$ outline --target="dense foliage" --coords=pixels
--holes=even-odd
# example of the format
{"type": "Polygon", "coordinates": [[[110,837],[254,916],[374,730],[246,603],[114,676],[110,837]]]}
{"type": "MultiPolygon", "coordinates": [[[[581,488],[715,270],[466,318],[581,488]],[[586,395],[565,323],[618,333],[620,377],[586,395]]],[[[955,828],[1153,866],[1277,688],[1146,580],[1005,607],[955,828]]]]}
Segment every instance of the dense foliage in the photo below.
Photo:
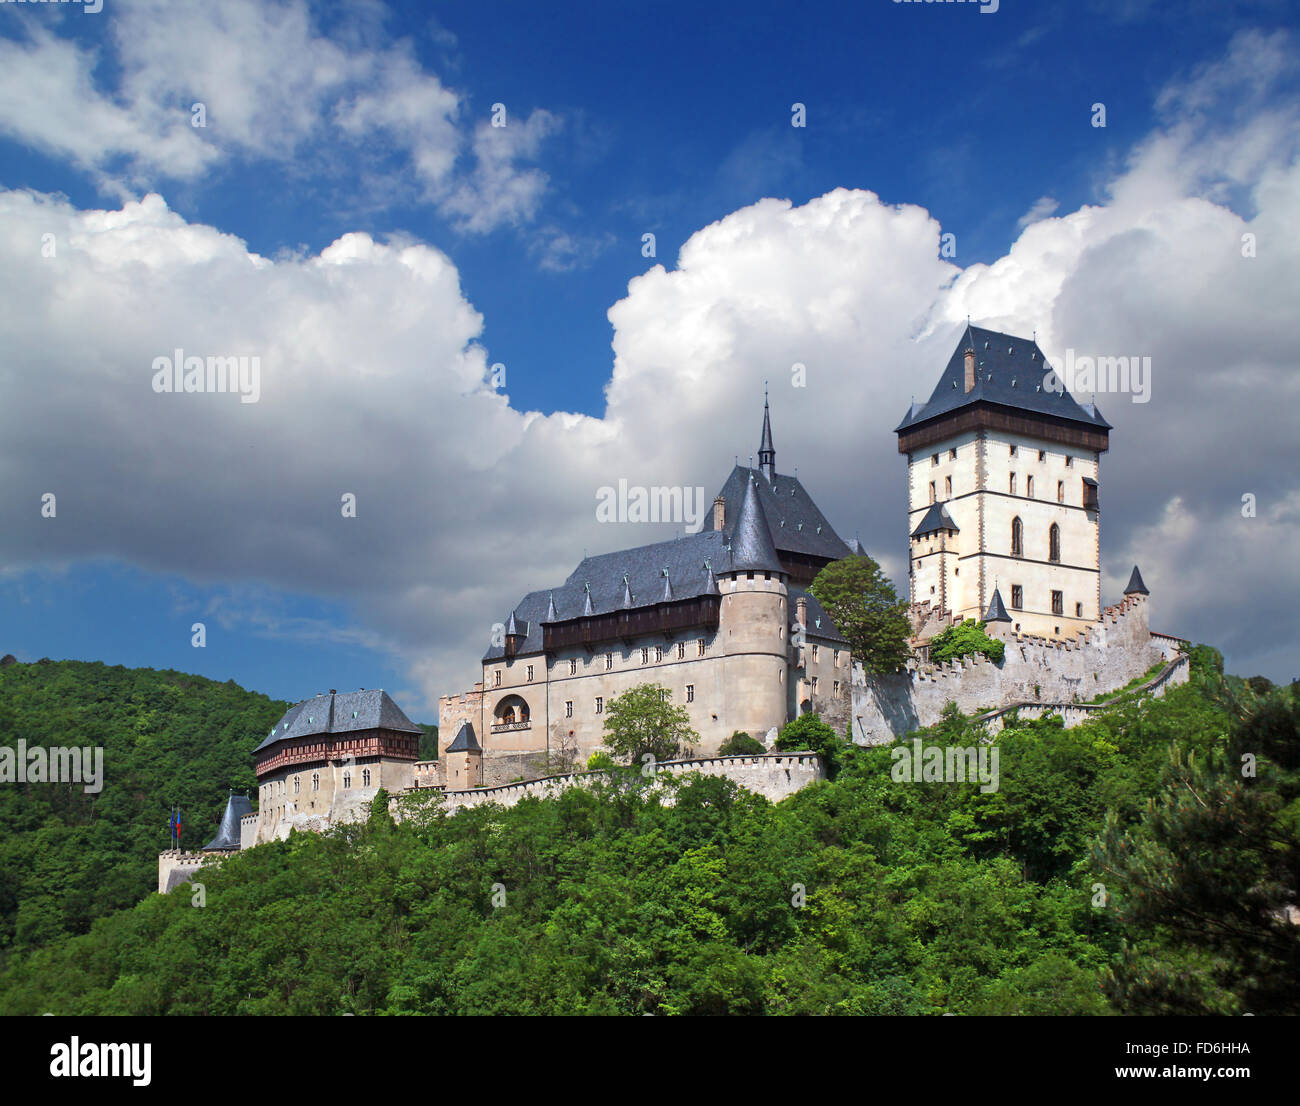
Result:
{"type": "Polygon", "coordinates": [[[699,734],[691,728],[689,715],[685,708],[671,704],[671,692],[659,685],[646,683],[636,686],[607,702],[603,727],[603,743],[613,756],[631,764],[641,764],[648,755],[656,761],[665,761],[690,756],[699,740],[699,734]]]}
{"type": "Polygon", "coordinates": [[[718,756],[745,755],[760,755],[768,752],[763,743],[744,731],[735,731],[732,736],[722,743],[718,751],[718,756]]]}
{"type": "MultiPolygon", "coordinates": [[[[0,1014],[679,1013],[929,1013],[1300,1012],[1296,927],[1280,914],[1296,897],[1300,833],[1296,796],[1300,722],[1295,685],[1258,697],[1244,682],[1221,678],[1208,655],[1194,656],[1194,680],[1159,700],[1121,706],[1069,731],[1055,719],[1011,724],[998,737],[1000,787],[988,794],[971,785],[893,783],[890,750],[842,747],[841,773],[775,805],[720,778],[688,778],[665,806],[635,768],[548,800],[443,814],[433,791],[405,798],[405,817],[395,822],[378,806],[369,823],[249,849],[201,875],[204,891],[155,896],[98,921],[90,932],[14,958],[0,979],[0,1014]],[[1250,752],[1254,776],[1240,772],[1250,752]]],[[[973,745],[982,733],[954,710],[923,737],[927,743],[973,745]]]]}
{"type": "Polygon", "coordinates": [[[932,662],[942,663],[966,656],[981,654],[996,662],[1002,662],[1004,655],[1004,643],[989,636],[985,630],[985,623],[967,619],[936,634],[930,641],[929,658],[932,662]]]}
{"type": "Polygon", "coordinates": [[[790,721],[779,732],[773,747],[779,751],[809,751],[817,753],[823,757],[827,775],[832,779],[837,775],[846,753],[846,744],[831,726],[826,723],[815,712],[808,712],[790,721]]]}
{"type": "Polygon", "coordinates": [[[907,613],[908,601],[899,599],[891,583],[878,564],[870,556],[858,555],[836,560],[821,570],[809,589],[848,642],[854,660],[862,663],[866,672],[872,674],[893,672],[902,666],[911,654],[909,642],[911,628],[907,613]]]}
{"type": "Polygon", "coordinates": [[[168,812],[173,805],[182,810],[182,845],[195,849],[215,836],[229,789],[255,789],[251,753],[288,706],[239,687],[173,671],[111,667],[96,663],[44,661],[0,667],[0,745],[103,747],[104,777],[102,791],[91,795],[75,784],[0,784],[0,957],[11,949],[30,948],[67,934],[85,933],[95,918],[132,906],[157,886],[157,852],[169,847],[168,812]]]}

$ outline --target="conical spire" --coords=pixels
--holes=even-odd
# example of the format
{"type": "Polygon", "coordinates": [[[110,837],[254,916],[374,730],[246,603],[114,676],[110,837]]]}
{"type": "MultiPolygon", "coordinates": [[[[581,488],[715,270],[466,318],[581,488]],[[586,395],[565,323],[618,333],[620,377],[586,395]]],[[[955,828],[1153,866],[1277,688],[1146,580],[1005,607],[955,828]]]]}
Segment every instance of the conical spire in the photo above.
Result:
{"type": "Polygon", "coordinates": [[[620,609],[632,609],[635,605],[632,593],[631,592],[628,574],[624,573],[623,577],[624,587],[623,597],[620,604],[620,609]]]}
{"type": "Polygon", "coordinates": [[[664,586],[661,602],[671,602],[674,598],[668,567],[663,568],[664,586]]]}
{"type": "Polygon", "coordinates": [[[764,417],[760,447],[758,452],[759,464],[770,484],[775,476],[775,452],[770,423],[770,416],[766,385],[765,386],[764,417]]]}
{"type": "Polygon", "coordinates": [[[999,622],[1012,622],[1004,605],[999,589],[995,586],[988,608],[983,617],[984,623],[999,622]]]}
{"type": "Polygon", "coordinates": [[[1134,565],[1129,581],[1124,591],[1124,595],[1136,594],[1149,595],[1149,592],[1143,580],[1137,565],[1134,565]]]}
{"type": "Polygon", "coordinates": [[[558,621],[559,617],[555,606],[552,592],[548,594],[548,606],[544,621],[548,622],[553,622],[558,621]]]}
{"type": "Polygon", "coordinates": [[[216,837],[203,847],[202,851],[235,851],[241,848],[241,835],[240,820],[242,816],[252,812],[251,803],[247,795],[237,795],[232,789],[228,796],[228,802],[216,837]]]}
{"type": "Polygon", "coordinates": [[[752,473],[748,477],[745,491],[731,539],[731,570],[744,570],[781,571],[781,565],[771,539],[766,519],[759,500],[755,479],[752,473]]]}
{"type": "Polygon", "coordinates": [[[706,559],[704,566],[707,572],[707,578],[705,588],[705,594],[719,594],[719,590],[717,582],[711,566],[711,562],[706,559]]]}
{"type": "Polygon", "coordinates": [[[583,616],[591,616],[595,614],[591,596],[589,583],[584,583],[584,590],[585,596],[584,601],[583,616]]]}
{"type": "Polygon", "coordinates": [[[512,609],[507,623],[505,632],[505,636],[510,637],[515,636],[519,636],[519,633],[516,621],[515,613],[512,609]]]}

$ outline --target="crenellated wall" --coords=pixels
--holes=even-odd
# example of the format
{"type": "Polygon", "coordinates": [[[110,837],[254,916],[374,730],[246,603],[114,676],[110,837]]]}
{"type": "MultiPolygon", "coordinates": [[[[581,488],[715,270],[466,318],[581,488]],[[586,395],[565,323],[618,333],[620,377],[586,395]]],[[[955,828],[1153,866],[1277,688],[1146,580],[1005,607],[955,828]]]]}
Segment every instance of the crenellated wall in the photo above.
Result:
{"type": "MultiPolygon", "coordinates": [[[[781,753],[776,754],[705,758],[665,762],[657,764],[657,774],[674,777],[693,774],[724,777],[775,802],[824,777],[824,771],[820,758],[814,753],[781,753]]],[[[608,777],[606,772],[581,772],[563,776],[556,776],[493,787],[445,792],[445,810],[454,811],[490,802],[509,808],[525,797],[552,798],[568,788],[608,777]]]]}
{"type": "Polygon", "coordinates": [[[1016,633],[1007,624],[991,623],[986,632],[1005,642],[1005,656],[999,664],[979,655],[941,664],[922,663],[896,675],[866,678],[855,665],[853,684],[853,738],[859,744],[884,744],[915,729],[937,724],[947,703],[954,702],[965,715],[996,710],[1017,703],[1071,704],[1121,688],[1159,662],[1177,656],[1177,638],[1150,634],[1146,596],[1130,595],[1121,603],[1104,611],[1101,619],[1071,640],[1063,641],[1016,633]]]}
{"type": "Polygon", "coordinates": [[[158,893],[163,894],[174,888],[178,882],[188,879],[203,865],[209,863],[219,863],[222,854],[191,852],[178,849],[162,851],[158,856],[158,893]]]}

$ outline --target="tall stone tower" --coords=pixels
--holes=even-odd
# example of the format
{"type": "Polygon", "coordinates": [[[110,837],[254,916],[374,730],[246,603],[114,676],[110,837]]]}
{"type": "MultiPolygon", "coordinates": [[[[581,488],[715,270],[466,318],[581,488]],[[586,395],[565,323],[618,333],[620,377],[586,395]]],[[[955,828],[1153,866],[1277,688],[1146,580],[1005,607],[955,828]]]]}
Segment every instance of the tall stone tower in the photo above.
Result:
{"type": "Polygon", "coordinates": [[[1080,404],[1060,384],[1035,341],[967,325],[929,401],[914,405],[896,429],[899,450],[908,460],[910,587],[912,605],[958,620],[983,617],[997,588],[1016,629],[1054,639],[1068,638],[1101,618],[1099,476],[1100,455],[1108,449],[1109,426],[1092,403],[1080,404]]]}

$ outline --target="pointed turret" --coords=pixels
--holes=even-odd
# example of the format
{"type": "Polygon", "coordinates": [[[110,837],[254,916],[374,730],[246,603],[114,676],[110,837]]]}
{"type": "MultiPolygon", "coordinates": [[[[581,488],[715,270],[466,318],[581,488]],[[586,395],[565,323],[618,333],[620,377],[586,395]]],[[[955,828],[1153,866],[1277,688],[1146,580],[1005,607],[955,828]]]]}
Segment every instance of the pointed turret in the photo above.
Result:
{"type": "Polygon", "coordinates": [[[993,594],[983,618],[984,623],[1006,622],[1008,623],[1012,621],[1004,605],[999,589],[995,586],[993,594]]]}
{"type": "Polygon", "coordinates": [[[773,481],[775,474],[775,452],[770,423],[770,415],[766,387],[765,388],[764,415],[760,447],[758,452],[759,466],[764,473],[769,484],[773,481]]]}
{"type": "Polygon", "coordinates": [[[559,617],[555,606],[552,592],[548,596],[548,605],[546,615],[544,621],[551,623],[558,621],[559,617]]]}
{"type": "Polygon", "coordinates": [[[583,616],[587,617],[595,614],[590,592],[590,587],[589,583],[584,583],[584,599],[583,616]]]}
{"type": "Polygon", "coordinates": [[[751,471],[747,480],[745,492],[731,538],[731,570],[766,571],[781,572],[781,564],[771,540],[768,526],[759,499],[754,475],[751,471]]]}
{"type": "Polygon", "coordinates": [[[664,581],[664,587],[661,602],[672,602],[674,598],[669,571],[666,566],[663,571],[664,581]]]}
{"type": "Polygon", "coordinates": [[[622,599],[620,603],[620,609],[629,610],[634,608],[635,602],[630,589],[630,584],[628,574],[624,572],[623,576],[624,590],[622,599]]]}
{"type": "Polygon", "coordinates": [[[443,753],[481,753],[481,747],[476,738],[472,724],[467,720],[462,725],[451,745],[445,749],[443,753]]]}
{"type": "Polygon", "coordinates": [[[704,566],[707,572],[707,578],[705,588],[705,594],[720,594],[716,578],[712,569],[711,562],[706,560],[704,566]]]}
{"type": "Polygon", "coordinates": [[[510,657],[515,655],[518,650],[520,640],[523,636],[519,630],[514,611],[512,610],[505,629],[504,646],[505,656],[510,657]]]}
{"type": "Polygon", "coordinates": [[[243,816],[252,812],[251,803],[247,795],[236,795],[232,789],[229,793],[227,805],[217,835],[207,844],[203,846],[201,851],[235,851],[241,848],[241,837],[240,820],[243,816]]]}
{"type": "Polygon", "coordinates": [[[1128,584],[1124,590],[1124,595],[1136,594],[1149,595],[1149,592],[1143,580],[1137,565],[1134,565],[1128,584]]]}

